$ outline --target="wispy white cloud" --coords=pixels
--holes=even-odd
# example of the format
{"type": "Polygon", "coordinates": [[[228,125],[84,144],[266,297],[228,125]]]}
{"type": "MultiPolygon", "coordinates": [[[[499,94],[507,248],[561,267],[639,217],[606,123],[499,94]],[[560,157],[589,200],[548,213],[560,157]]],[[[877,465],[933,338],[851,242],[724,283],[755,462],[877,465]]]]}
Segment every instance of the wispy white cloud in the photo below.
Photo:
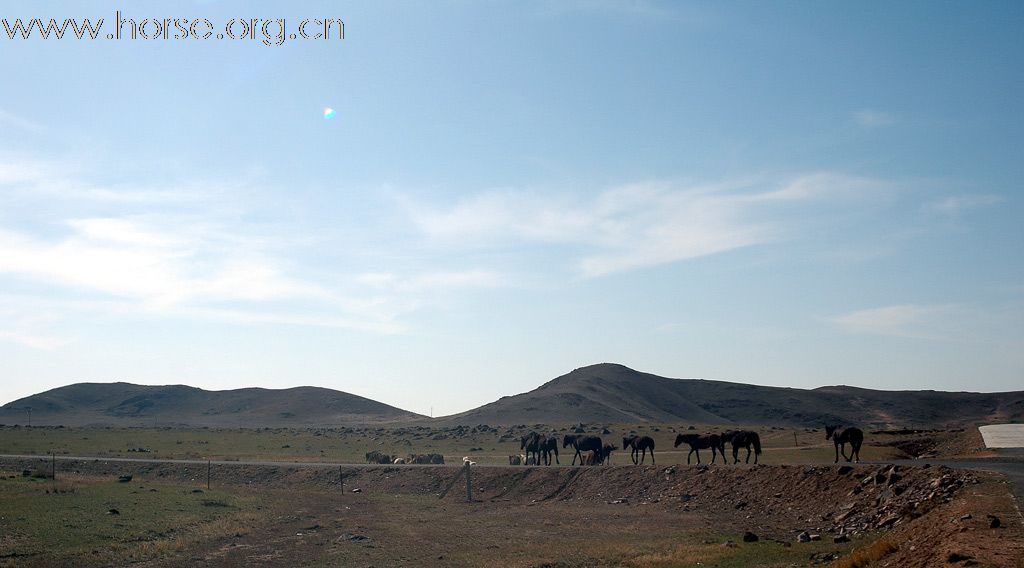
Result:
{"type": "Polygon", "coordinates": [[[667,18],[676,16],[677,12],[668,6],[679,8],[672,3],[656,2],[652,0],[551,0],[542,3],[542,12],[554,15],[576,12],[590,12],[651,18],[667,18]]]}
{"type": "Polygon", "coordinates": [[[574,247],[575,267],[582,276],[590,277],[711,255],[778,240],[792,228],[792,220],[775,214],[777,206],[814,201],[856,200],[876,197],[889,186],[881,181],[833,173],[815,173],[784,180],[752,179],[709,185],[678,185],[666,183],[633,184],[604,190],[591,197],[520,191],[483,192],[445,208],[404,199],[403,203],[416,226],[432,240],[459,246],[491,246],[510,241],[574,247]]]}
{"type": "Polygon", "coordinates": [[[905,304],[858,310],[834,317],[832,321],[843,329],[850,332],[909,338],[934,338],[939,337],[936,333],[940,320],[951,318],[957,309],[955,305],[923,305],[905,304]]]}
{"type": "Polygon", "coordinates": [[[37,123],[4,110],[0,108],[0,126],[17,129],[32,133],[43,132],[43,127],[37,123]]]}
{"type": "Polygon", "coordinates": [[[9,342],[34,349],[45,350],[51,350],[71,342],[67,339],[53,334],[49,328],[56,318],[46,310],[25,310],[23,304],[19,306],[12,305],[6,298],[0,297],[0,338],[0,342],[9,342]]]}
{"type": "Polygon", "coordinates": [[[930,202],[925,205],[925,210],[946,215],[954,216],[966,210],[984,207],[994,205],[1004,201],[1001,196],[989,194],[971,194],[965,195],[948,196],[938,200],[930,202]]]}
{"type": "Polygon", "coordinates": [[[10,342],[34,349],[43,350],[51,350],[68,343],[68,341],[62,339],[37,335],[20,331],[12,331],[0,329],[0,341],[5,341],[10,342]]]}
{"type": "Polygon", "coordinates": [[[971,303],[930,304],[898,304],[852,311],[829,319],[832,323],[846,332],[901,338],[949,342],[985,344],[1006,346],[1022,343],[1020,323],[1024,317],[1024,304],[1017,300],[987,305],[971,303]]]}
{"type": "Polygon", "coordinates": [[[377,288],[389,289],[406,292],[418,292],[426,290],[437,290],[446,291],[469,288],[494,288],[507,285],[506,279],[497,272],[477,269],[461,271],[436,271],[417,274],[404,278],[392,273],[366,273],[358,275],[355,279],[358,283],[377,288]]]}
{"type": "Polygon", "coordinates": [[[860,126],[866,128],[876,128],[888,126],[895,123],[895,117],[890,113],[869,109],[863,109],[854,113],[854,120],[860,126]]]}

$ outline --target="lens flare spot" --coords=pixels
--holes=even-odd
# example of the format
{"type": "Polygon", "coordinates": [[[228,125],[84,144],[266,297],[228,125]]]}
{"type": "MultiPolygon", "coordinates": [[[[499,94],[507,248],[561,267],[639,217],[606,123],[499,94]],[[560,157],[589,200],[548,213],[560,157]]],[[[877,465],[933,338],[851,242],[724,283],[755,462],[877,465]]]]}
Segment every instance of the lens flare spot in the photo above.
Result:
{"type": "Polygon", "coordinates": [[[323,115],[324,119],[328,120],[332,119],[336,116],[336,112],[333,108],[329,107],[325,107],[323,111],[323,115]]]}

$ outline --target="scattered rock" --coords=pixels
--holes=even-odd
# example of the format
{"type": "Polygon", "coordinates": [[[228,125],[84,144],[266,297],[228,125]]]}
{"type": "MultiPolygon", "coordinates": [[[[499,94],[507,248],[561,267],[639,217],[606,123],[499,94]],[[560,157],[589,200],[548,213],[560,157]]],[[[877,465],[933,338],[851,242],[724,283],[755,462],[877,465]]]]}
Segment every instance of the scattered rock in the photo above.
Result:
{"type": "Polygon", "coordinates": [[[128,474],[124,475],[120,475],[118,479],[118,482],[123,483],[127,483],[132,481],[134,475],[128,474]]]}
{"type": "Polygon", "coordinates": [[[821,541],[821,535],[819,534],[810,534],[809,537],[811,541],[821,541]]]}
{"type": "Polygon", "coordinates": [[[350,533],[344,533],[336,539],[338,542],[342,541],[359,542],[363,542],[372,540],[371,538],[365,535],[350,533]]]}
{"type": "Polygon", "coordinates": [[[955,563],[967,560],[972,560],[973,558],[972,556],[956,552],[953,552],[948,555],[947,559],[947,563],[955,563]]]}
{"type": "Polygon", "coordinates": [[[1001,524],[1000,518],[994,515],[987,515],[987,518],[990,522],[990,528],[997,529],[995,528],[1000,528],[1001,524]]]}
{"type": "Polygon", "coordinates": [[[848,465],[844,465],[839,467],[837,471],[838,475],[846,475],[851,472],[852,472],[854,468],[848,465]]]}
{"type": "Polygon", "coordinates": [[[361,493],[361,489],[359,488],[353,488],[352,490],[351,488],[351,493],[361,493]]]}
{"type": "Polygon", "coordinates": [[[804,531],[800,533],[799,533],[797,537],[797,541],[802,543],[806,543],[811,541],[811,536],[808,532],[804,531]]]}
{"type": "Polygon", "coordinates": [[[850,542],[850,541],[849,537],[844,534],[842,534],[837,536],[833,537],[833,542],[836,543],[845,543],[850,542]]]}
{"type": "Polygon", "coordinates": [[[757,535],[747,530],[742,537],[743,542],[756,542],[760,539],[757,535]]]}
{"type": "Polygon", "coordinates": [[[120,514],[119,510],[115,508],[112,508],[107,511],[108,516],[109,515],[120,515],[120,514]]]}

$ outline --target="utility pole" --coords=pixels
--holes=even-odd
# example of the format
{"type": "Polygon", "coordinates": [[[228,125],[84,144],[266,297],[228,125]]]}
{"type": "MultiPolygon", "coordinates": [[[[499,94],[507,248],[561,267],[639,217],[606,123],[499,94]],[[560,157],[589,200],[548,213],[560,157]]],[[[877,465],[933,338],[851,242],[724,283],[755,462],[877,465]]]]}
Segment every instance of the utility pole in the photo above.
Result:
{"type": "Polygon", "coordinates": [[[30,406],[26,408],[28,416],[27,425],[29,427],[31,427],[31,419],[32,407],[30,406]]]}

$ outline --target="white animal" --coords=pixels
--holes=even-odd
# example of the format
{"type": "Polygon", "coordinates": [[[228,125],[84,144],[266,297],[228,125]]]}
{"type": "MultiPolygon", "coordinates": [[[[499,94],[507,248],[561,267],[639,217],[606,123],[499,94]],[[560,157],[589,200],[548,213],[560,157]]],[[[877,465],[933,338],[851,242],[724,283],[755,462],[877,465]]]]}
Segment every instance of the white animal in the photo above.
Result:
{"type": "Polygon", "coordinates": [[[463,463],[465,464],[467,463],[472,466],[472,465],[476,465],[476,462],[472,461],[469,457],[463,457],[463,463]]]}

